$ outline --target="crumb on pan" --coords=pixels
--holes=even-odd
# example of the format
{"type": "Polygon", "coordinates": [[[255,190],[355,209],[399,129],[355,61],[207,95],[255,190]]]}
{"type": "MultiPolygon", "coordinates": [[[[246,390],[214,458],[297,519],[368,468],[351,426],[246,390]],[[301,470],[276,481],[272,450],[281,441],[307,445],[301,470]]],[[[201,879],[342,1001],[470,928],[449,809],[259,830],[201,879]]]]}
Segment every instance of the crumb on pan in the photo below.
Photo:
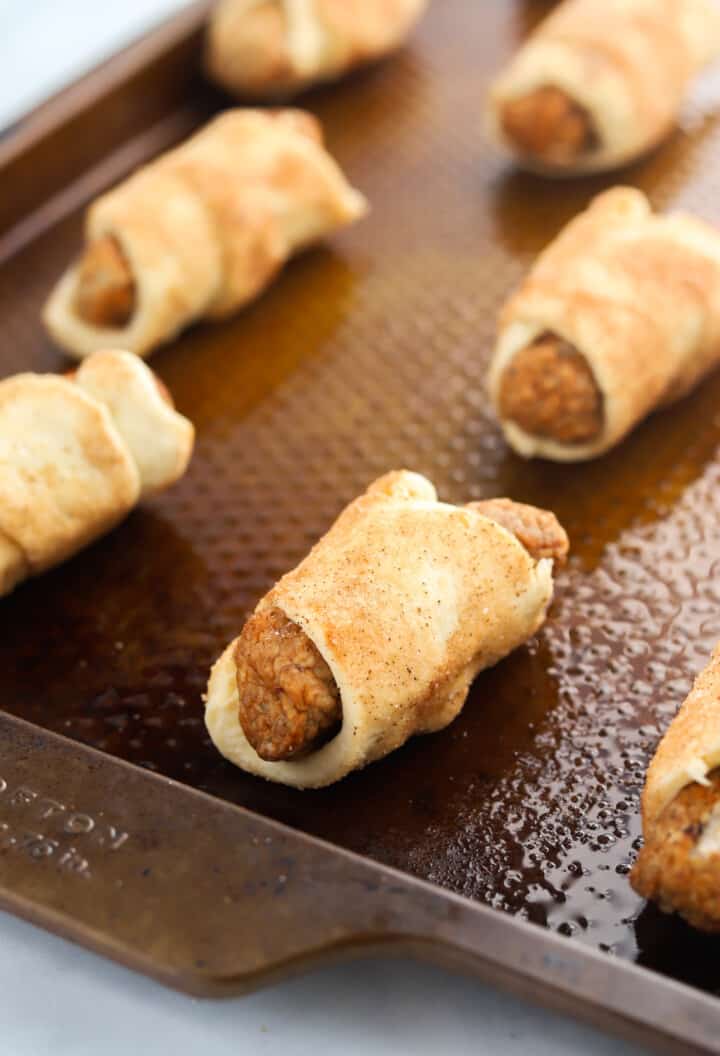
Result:
{"type": "Polygon", "coordinates": [[[501,525],[514,534],[534,559],[551,558],[561,567],[566,562],[569,549],[569,540],[566,532],[552,512],[504,498],[498,498],[471,503],[469,507],[501,525]]]}

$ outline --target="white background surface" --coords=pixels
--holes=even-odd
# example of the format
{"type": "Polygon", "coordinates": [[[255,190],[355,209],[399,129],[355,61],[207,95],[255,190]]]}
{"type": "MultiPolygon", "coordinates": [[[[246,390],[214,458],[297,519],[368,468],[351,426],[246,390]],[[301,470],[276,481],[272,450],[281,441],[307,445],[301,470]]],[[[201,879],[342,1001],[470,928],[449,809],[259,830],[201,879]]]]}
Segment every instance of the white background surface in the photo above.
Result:
{"type": "MultiPolygon", "coordinates": [[[[187,999],[10,917],[0,914],[0,1053],[4,1056],[123,1056],[135,1053],[217,1056],[249,1052],[261,1056],[360,1056],[407,1052],[416,1056],[472,1053],[499,1056],[563,1056],[570,1054],[633,1056],[641,1051],[505,997],[474,981],[403,961],[366,961],[325,970],[242,1000],[209,1003],[187,999]]],[[[183,4],[177,0],[0,0],[0,129],[16,120],[26,109],[133,38],[139,32],[183,4]]]]}

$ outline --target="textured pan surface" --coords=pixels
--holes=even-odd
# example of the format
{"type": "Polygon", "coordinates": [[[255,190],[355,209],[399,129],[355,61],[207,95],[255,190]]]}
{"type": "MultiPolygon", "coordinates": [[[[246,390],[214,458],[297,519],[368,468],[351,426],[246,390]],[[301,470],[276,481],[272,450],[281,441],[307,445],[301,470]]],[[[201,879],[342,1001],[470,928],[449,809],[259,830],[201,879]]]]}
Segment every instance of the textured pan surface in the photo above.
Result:
{"type": "MultiPolygon", "coordinates": [[[[228,325],[197,328],[152,361],[198,429],[197,454],[186,479],[80,557],[0,603],[0,687],[4,708],[22,717],[569,936],[720,994],[720,944],[642,907],[626,881],[639,836],[638,800],[646,764],[659,736],[720,634],[720,375],[680,405],[643,425],[619,450],[594,464],[570,467],[523,463],[507,450],[489,412],[484,383],[496,312],[537,252],[606,180],[554,184],[517,174],[487,149],[481,133],[481,101],[491,73],[548,5],[527,2],[438,0],[410,48],[395,60],[305,100],[326,124],[330,147],[373,205],[371,219],[294,263],[261,301],[228,325]],[[532,644],[478,680],[461,719],[440,735],[415,741],[387,760],[323,793],[300,793],[260,783],[223,763],[204,736],[201,698],[210,664],[272,581],[299,560],[347,501],[383,471],[400,465],[427,473],[447,499],[461,501],[502,494],[555,509],[570,533],[575,557],[559,578],[557,600],[546,628],[532,644]]],[[[39,325],[39,309],[53,281],[81,244],[80,213],[61,222],[0,267],[1,373],[64,368],[39,325]]],[[[644,188],[659,208],[679,204],[720,223],[720,115],[718,79],[699,88],[680,131],[662,150],[620,177],[644,188]]],[[[190,118],[204,121],[214,103],[204,98],[190,118]]]]}

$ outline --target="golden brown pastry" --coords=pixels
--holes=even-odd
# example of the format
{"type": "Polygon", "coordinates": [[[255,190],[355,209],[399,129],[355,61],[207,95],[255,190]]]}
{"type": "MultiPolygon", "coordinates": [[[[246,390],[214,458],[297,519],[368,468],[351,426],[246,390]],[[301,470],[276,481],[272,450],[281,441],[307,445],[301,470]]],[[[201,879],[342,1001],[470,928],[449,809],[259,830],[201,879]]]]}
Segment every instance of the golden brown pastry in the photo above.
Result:
{"type": "Polygon", "coordinates": [[[61,278],[45,306],[44,321],[54,339],[78,359],[112,343],[144,356],[195,321],[227,317],[258,296],[290,257],[334,230],[361,218],[367,207],[361,195],[352,189],[324,147],[320,125],[312,115],[296,110],[232,110],[221,115],[181,146],[157,159],[96,201],[86,215],[86,252],[61,278]]]}
{"type": "Polygon", "coordinates": [[[560,461],[576,461],[596,457],[619,443],[628,432],[654,410],[686,395],[720,360],[720,232],[688,214],[654,215],[644,194],[631,188],[616,188],[595,198],[588,209],[572,221],[540,256],[519,290],[512,296],[501,313],[498,338],[489,374],[490,395],[509,444],[524,457],[539,456],[560,461]]]}
{"type": "Polygon", "coordinates": [[[19,582],[65,560],[120,521],[143,496],[170,486],[186,471],[195,436],[192,424],[175,411],[166,391],[143,363],[130,353],[106,351],[91,356],[70,376],[22,374],[0,381],[0,595],[10,592],[19,582]]]}
{"type": "Polygon", "coordinates": [[[642,802],[644,845],[631,876],[632,885],[642,896],[657,902],[664,911],[677,911],[698,929],[720,932],[720,649],[718,645],[709,665],[698,677],[692,691],[668,729],[649,767],[642,802]]]}
{"type": "Polygon", "coordinates": [[[206,51],[206,67],[211,77],[232,93],[247,97],[288,97],[318,82],[336,79],[354,68],[382,57],[400,46],[426,8],[429,0],[219,0],[210,22],[206,51]]]}
{"type": "Polygon", "coordinates": [[[527,433],[551,438],[569,444],[591,441],[600,433],[603,423],[603,399],[587,360],[574,346],[553,334],[544,333],[518,352],[503,371],[498,396],[500,418],[513,422],[527,433]]]}
{"type": "Polygon", "coordinates": [[[250,773],[299,788],[325,786],[393,751],[413,735],[440,730],[459,714],[474,676],[527,640],[543,622],[552,596],[553,558],[565,559],[568,538],[552,515],[503,500],[457,507],[439,502],[431,482],[405,470],[382,477],[348,507],[303,562],[272,589],[214,666],[208,688],[205,723],[215,744],[224,756],[250,773]]]}
{"type": "Polygon", "coordinates": [[[720,56],[720,9],[710,0],[565,0],[542,22],[494,84],[490,94],[489,118],[492,136],[524,165],[558,175],[614,169],[645,153],[667,136],[674,126],[691,81],[706,64],[720,56]]]}
{"type": "MultiPolygon", "coordinates": [[[[301,757],[318,748],[338,732],[342,721],[342,704],[338,687],[328,666],[313,643],[299,626],[287,618],[279,608],[273,606],[256,611],[249,619],[235,645],[234,657],[239,703],[239,720],[247,741],[262,760],[283,761],[301,757]]],[[[536,561],[549,557],[558,567],[566,562],[569,544],[566,534],[552,513],[505,499],[494,499],[469,504],[468,508],[501,525],[513,534],[536,561]]]]}

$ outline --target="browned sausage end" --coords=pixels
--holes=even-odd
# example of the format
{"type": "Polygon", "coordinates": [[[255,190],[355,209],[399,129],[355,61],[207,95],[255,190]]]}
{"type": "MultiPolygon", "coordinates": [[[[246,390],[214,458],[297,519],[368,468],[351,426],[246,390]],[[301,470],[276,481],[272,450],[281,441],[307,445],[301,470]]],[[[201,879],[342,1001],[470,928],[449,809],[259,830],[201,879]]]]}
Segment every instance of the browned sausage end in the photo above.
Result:
{"type": "Polygon", "coordinates": [[[500,383],[499,406],[501,417],[516,424],[527,433],[566,444],[591,443],[602,432],[604,411],[602,395],[587,360],[575,347],[554,334],[546,333],[515,355],[503,372],[500,383]]]}
{"type": "Polygon", "coordinates": [[[570,163],[597,147],[597,139],[592,120],[587,111],[561,89],[553,86],[542,86],[525,95],[505,102],[501,112],[501,126],[506,137],[520,153],[548,164],[562,165],[570,163]]]}
{"type": "Polygon", "coordinates": [[[83,320],[92,325],[105,328],[118,329],[127,325],[135,312],[136,286],[130,266],[117,240],[111,236],[105,236],[92,242],[86,249],[79,263],[74,304],[75,311],[83,320]]]}

